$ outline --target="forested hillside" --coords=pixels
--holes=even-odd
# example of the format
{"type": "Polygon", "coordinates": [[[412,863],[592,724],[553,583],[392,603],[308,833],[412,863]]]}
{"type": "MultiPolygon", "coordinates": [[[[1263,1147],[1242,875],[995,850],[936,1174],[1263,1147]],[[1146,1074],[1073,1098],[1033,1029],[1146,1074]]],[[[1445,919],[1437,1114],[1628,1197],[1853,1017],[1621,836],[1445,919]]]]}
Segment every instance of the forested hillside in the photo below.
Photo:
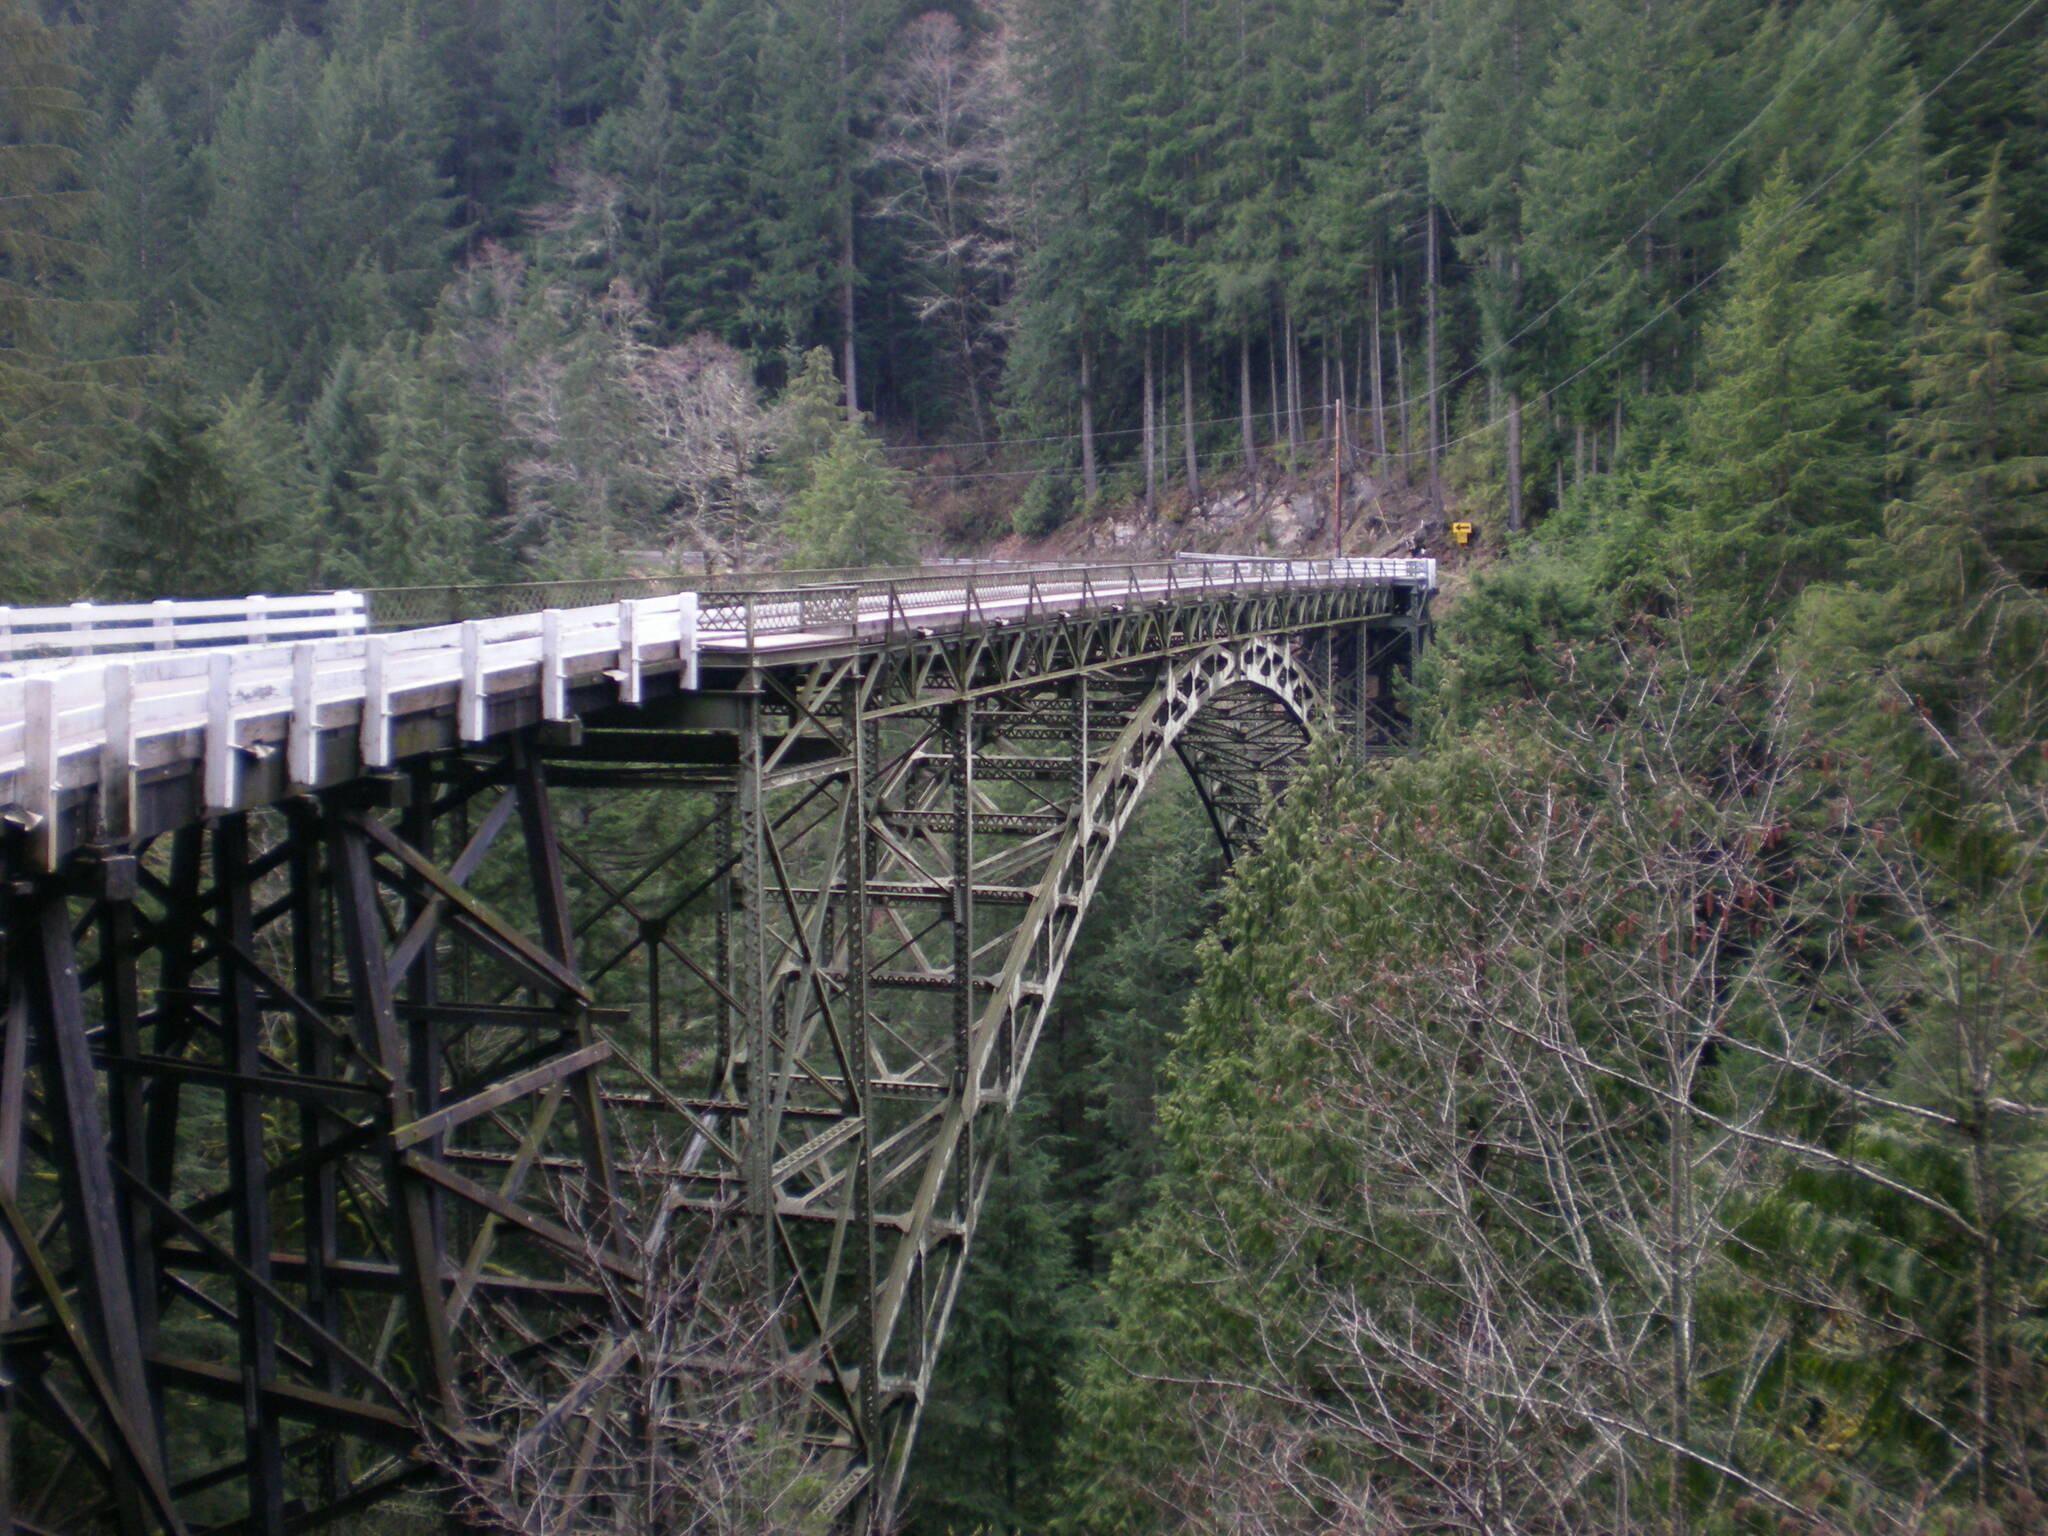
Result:
{"type": "Polygon", "coordinates": [[[1674,403],[1711,382],[1702,337],[1724,300],[1745,209],[1781,174],[1785,238],[1813,223],[1784,281],[1834,284],[1844,388],[1878,388],[1912,314],[1938,292],[1953,202],[2003,146],[2014,269],[2038,277],[2043,240],[2041,20],[2022,0],[1717,0],[1680,6],[1599,0],[1017,1],[936,9],[849,0],[6,0],[5,402],[0,511],[11,598],[572,574],[656,560],[828,559],[848,552],[791,505],[823,473],[826,503],[900,506],[903,470],[921,470],[925,504],[972,492],[983,521],[922,526],[892,509],[890,545],[990,534],[988,506],[1035,533],[1100,502],[1136,497],[1173,515],[1216,485],[1329,465],[1340,442],[1355,491],[1411,482],[1501,528],[1553,511],[1591,477],[1650,461],[1675,430],[1674,403]],[[844,442],[797,398],[853,409],[844,442]]]}
{"type": "Polygon", "coordinates": [[[1170,519],[1222,485],[1277,484],[1340,464],[1357,506],[1396,486],[1508,543],[1452,606],[1412,694],[1414,751],[1364,774],[1330,751],[1226,881],[1186,796],[1149,806],[1095,914],[1039,1069],[1043,1092],[981,1233],[915,1474],[914,1530],[2020,1535],[2048,1513],[2048,0],[999,0],[939,8],[838,0],[0,0],[0,597],[8,601],[568,575],[674,561],[864,563],[1136,502],[1170,519]],[[1007,516],[941,527],[911,511],[972,489],[1007,516]]]}

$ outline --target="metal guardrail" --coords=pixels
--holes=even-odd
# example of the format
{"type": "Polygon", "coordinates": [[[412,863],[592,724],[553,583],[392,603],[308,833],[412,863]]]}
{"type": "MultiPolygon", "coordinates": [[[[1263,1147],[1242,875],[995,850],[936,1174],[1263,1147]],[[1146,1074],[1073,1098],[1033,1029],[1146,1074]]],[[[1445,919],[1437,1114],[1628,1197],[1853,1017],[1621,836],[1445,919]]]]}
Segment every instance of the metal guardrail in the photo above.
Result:
{"type": "MultiPolygon", "coordinates": [[[[691,571],[659,576],[582,579],[487,585],[443,585],[365,589],[372,630],[384,632],[503,617],[551,608],[567,609],[653,597],[671,596],[681,592],[748,592],[842,584],[855,581],[915,577],[931,573],[932,565],[708,574],[691,571]]],[[[975,569],[1007,569],[1011,562],[972,562],[975,569]]]]}
{"type": "Polygon", "coordinates": [[[1353,558],[1315,561],[1136,562],[1119,565],[1022,565],[858,574],[860,579],[789,582],[789,572],[721,579],[713,587],[554,606],[589,591],[579,583],[474,590],[513,612],[406,631],[192,650],[166,649],[137,656],[84,658],[0,681],[0,772],[17,776],[13,800],[32,832],[32,856],[41,868],[55,865],[58,795],[86,783],[114,787],[99,809],[109,838],[130,836],[139,774],[201,734],[202,805],[213,812],[241,805],[242,757],[262,746],[250,731],[285,744],[288,784],[315,788],[320,776],[319,735],[340,723],[356,726],[361,763],[374,769],[389,763],[399,698],[453,697],[460,741],[483,741],[490,733],[494,697],[538,689],[541,719],[568,720],[572,681],[599,674],[616,681],[619,701],[638,704],[649,668],[680,673],[680,687],[696,688],[699,651],[769,664],[843,646],[868,646],[1084,614],[1155,609],[1185,599],[1219,599],[1370,584],[1434,587],[1434,561],[1353,558]]]}
{"type": "Polygon", "coordinates": [[[700,592],[701,625],[707,645],[723,634],[740,636],[746,648],[796,635],[834,636],[860,634],[872,640],[992,622],[1025,622],[1066,612],[1096,612],[1119,605],[1155,604],[1193,596],[1220,596],[1362,581],[1435,587],[1435,562],[1423,559],[1369,559],[1278,561],[1261,559],[1235,562],[1170,560],[1109,565],[1050,565],[896,576],[776,589],[700,592]]]}
{"type": "Polygon", "coordinates": [[[743,573],[479,586],[367,589],[372,629],[379,632],[510,616],[553,608],[572,608],[698,591],[705,629],[743,634],[749,643],[779,634],[847,632],[879,616],[885,635],[916,628],[936,610],[956,608],[963,622],[990,608],[1003,608],[1005,618],[1032,618],[1048,610],[1229,590],[1267,590],[1353,579],[1435,584],[1435,561],[1419,559],[1296,560],[1203,558],[1111,563],[983,562],[969,565],[743,573]]]}

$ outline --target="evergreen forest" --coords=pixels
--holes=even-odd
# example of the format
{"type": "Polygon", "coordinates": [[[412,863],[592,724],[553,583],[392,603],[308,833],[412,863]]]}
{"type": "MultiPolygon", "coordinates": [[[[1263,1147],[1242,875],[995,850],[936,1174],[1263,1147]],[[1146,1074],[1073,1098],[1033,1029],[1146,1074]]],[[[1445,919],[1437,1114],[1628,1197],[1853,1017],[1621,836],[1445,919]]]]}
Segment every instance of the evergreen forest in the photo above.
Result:
{"type": "Polygon", "coordinates": [[[1484,555],[1452,573],[1406,704],[1413,741],[1364,769],[1324,742],[1257,851],[1225,871],[1190,785],[1155,790],[1093,909],[980,1232],[913,1467],[908,1532],[1244,1536],[2022,1536],[2048,1528],[2048,0],[403,0],[0,0],[0,599],[20,603],[899,561],[1141,517],[1169,544],[1207,497],[1327,491],[1368,553],[1376,508],[1478,523],[1484,555]]]}

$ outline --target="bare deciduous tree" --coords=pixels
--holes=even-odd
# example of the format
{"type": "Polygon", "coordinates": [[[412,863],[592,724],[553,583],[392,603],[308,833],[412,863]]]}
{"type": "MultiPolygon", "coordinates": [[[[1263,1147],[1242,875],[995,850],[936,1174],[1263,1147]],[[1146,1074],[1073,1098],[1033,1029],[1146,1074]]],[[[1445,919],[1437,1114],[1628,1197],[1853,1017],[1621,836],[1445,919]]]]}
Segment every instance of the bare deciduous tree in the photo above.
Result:
{"type": "Polygon", "coordinates": [[[1006,204],[1006,148],[1012,86],[1000,28],[992,37],[972,38],[948,12],[932,10],[904,27],[891,71],[883,82],[884,117],[873,151],[878,163],[900,172],[901,185],[882,202],[878,212],[900,224],[923,268],[924,291],[918,302],[919,319],[940,321],[950,334],[977,439],[991,436],[986,401],[997,339],[995,317],[1007,291],[1015,256],[1011,213],[1006,204]]]}
{"type": "MultiPolygon", "coordinates": [[[[630,1285],[594,1258],[610,1241],[593,1229],[596,1205],[572,1185],[560,1186],[557,1215],[590,1244],[589,1276],[604,1292],[601,1323],[540,1337],[516,1306],[501,1313],[503,1347],[476,1365],[473,1414],[488,1435],[482,1449],[442,1445],[438,1454],[457,1485],[462,1515],[491,1529],[538,1536],[821,1536],[831,1525],[816,1509],[829,1483],[824,1451],[804,1433],[809,1409],[803,1362],[782,1352],[780,1310],[764,1302],[741,1245],[731,1234],[684,1215],[669,1198],[627,1232],[623,1249],[645,1279],[630,1285]]],[[[658,1156],[640,1148],[627,1159],[641,1176],[663,1165],[658,1156]]]]}

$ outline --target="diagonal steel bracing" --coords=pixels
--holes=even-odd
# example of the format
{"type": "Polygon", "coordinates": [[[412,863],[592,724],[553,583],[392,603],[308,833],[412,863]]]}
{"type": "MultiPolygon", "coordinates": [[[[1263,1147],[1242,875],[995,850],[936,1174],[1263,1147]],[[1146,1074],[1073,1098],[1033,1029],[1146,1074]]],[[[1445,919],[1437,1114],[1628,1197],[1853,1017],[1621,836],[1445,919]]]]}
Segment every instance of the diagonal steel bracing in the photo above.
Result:
{"type": "MultiPolygon", "coordinates": [[[[154,809],[138,821],[65,806],[66,826],[142,826],[49,863],[31,825],[8,846],[0,1077],[0,1527],[84,1533],[229,1528],[282,1536],[433,1482],[418,1439],[476,1461],[510,1454],[487,1365],[514,1360],[586,1448],[614,1421],[651,1435],[632,1334],[653,1223],[673,1250],[738,1231],[734,1272],[782,1309],[774,1349],[810,1396],[807,1440],[829,1466],[823,1509],[860,1529],[885,1524],[901,1484],[993,1165],[1090,899],[1142,794],[1170,761],[1186,767],[1227,853],[1249,847],[1316,727],[1335,726],[1370,753],[1399,735],[1395,688],[1426,628],[1426,588],[1383,583],[1289,589],[1151,599],[1137,588],[1078,612],[979,605],[944,626],[895,621],[865,637],[858,600],[805,598],[791,622],[845,626],[841,638],[766,646],[745,635],[705,646],[692,671],[561,691],[558,722],[523,723],[516,697],[492,706],[517,728],[470,742],[415,721],[396,769],[358,771],[201,818],[152,779],[117,786],[154,809]]],[[[356,749],[341,739],[304,749],[329,766],[356,749]]]]}

